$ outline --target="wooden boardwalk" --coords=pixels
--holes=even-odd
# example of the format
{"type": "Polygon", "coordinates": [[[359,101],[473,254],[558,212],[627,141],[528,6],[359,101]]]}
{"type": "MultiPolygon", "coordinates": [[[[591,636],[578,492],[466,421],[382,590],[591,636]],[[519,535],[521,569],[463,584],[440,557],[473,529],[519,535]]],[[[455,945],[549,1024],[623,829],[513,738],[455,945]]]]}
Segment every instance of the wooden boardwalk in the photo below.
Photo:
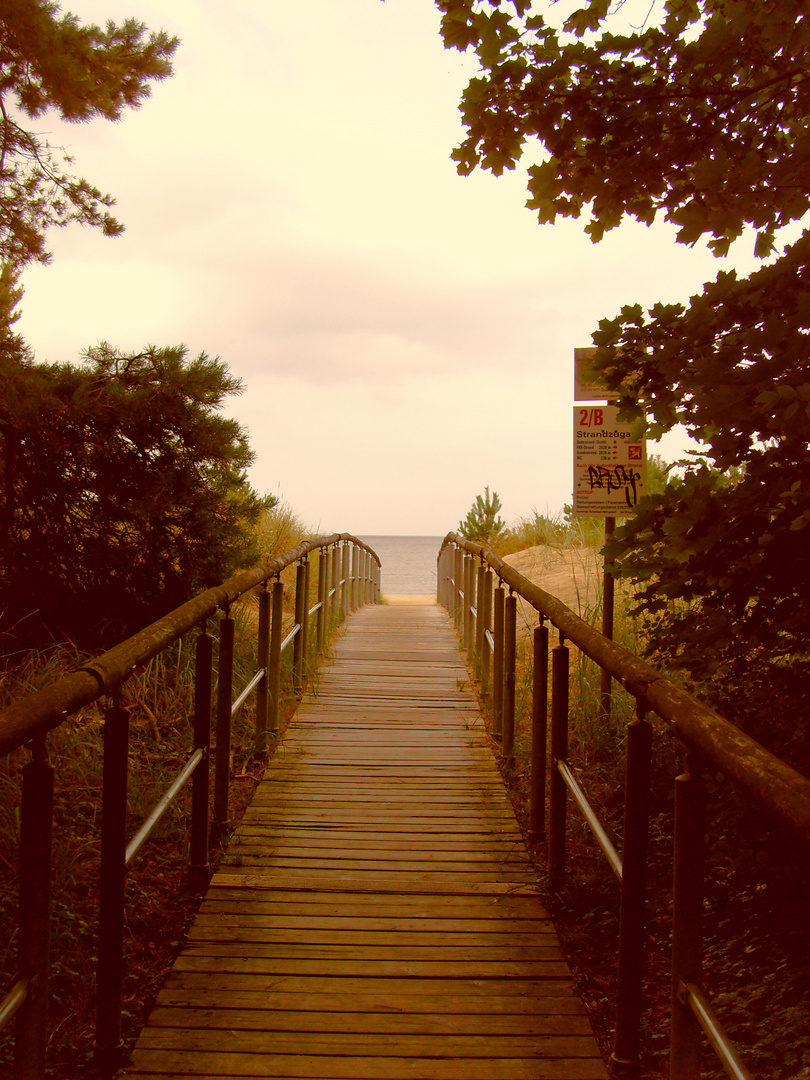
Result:
{"type": "Polygon", "coordinates": [[[497,1080],[503,1078],[603,1080],[607,1074],[548,917],[534,894],[534,875],[487,741],[451,626],[436,606],[377,606],[354,613],[316,690],[305,698],[209,888],[193,928],[134,1050],[129,1080],[163,1077],[284,1077],[356,1080],[497,1080]]]}

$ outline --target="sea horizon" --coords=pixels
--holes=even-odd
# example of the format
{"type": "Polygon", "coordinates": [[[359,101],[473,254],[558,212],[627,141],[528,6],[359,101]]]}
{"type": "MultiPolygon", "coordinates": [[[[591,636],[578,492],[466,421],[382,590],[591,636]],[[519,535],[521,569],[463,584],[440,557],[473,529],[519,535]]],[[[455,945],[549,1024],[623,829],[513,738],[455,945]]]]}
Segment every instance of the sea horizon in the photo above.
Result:
{"type": "Polygon", "coordinates": [[[402,534],[395,535],[381,534],[363,534],[358,537],[376,552],[382,563],[381,588],[383,595],[435,595],[437,586],[436,561],[444,535],[402,534]]]}

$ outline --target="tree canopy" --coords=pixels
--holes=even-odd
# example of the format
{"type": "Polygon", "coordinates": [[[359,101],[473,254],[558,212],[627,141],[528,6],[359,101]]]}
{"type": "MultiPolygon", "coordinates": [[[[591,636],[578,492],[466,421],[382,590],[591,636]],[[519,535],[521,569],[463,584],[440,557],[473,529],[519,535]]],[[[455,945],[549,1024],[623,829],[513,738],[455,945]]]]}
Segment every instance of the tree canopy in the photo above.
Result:
{"type": "Polygon", "coordinates": [[[27,360],[4,365],[6,393],[0,403],[0,630],[16,629],[15,640],[54,630],[93,646],[116,640],[179,605],[200,589],[218,583],[238,567],[258,561],[253,525],[272,500],[258,498],[244,474],[253,457],[238,422],[219,414],[224,398],[242,390],[221,361],[202,354],[191,360],[182,346],[125,354],[103,344],[87,353],[85,367],[34,364],[27,360]]]}
{"type": "Polygon", "coordinates": [[[52,109],[68,122],[83,122],[99,117],[117,121],[126,108],[137,107],[150,92],[149,82],[165,78],[171,73],[171,57],[179,42],[162,32],[149,33],[142,23],[130,18],[118,26],[110,20],[104,29],[91,24],[84,25],[72,14],[59,14],[59,5],[49,0],[5,0],[0,11],[0,262],[20,266],[31,261],[48,262],[45,235],[48,227],[76,221],[98,227],[111,236],[121,232],[123,227],[109,212],[114,200],[71,171],[72,160],[33,129],[32,123],[52,109]]]}
{"type": "Polygon", "coordinates": [[[652,644],[708,684],[742,686],[742,672],[760,671],[739,699],[768,701],[770,678],[807,693],[804,659],[810,626],[810,565],[810,486],[807,475],[810,423],[810,234],[800,230],[810,205],[810,68],[810,17],[804,0],[666,0],[641,13],[644,25],[628,31],[625,6],[590,0],[561,18],[558,7],[521,0],[438,0],[446,45],[476,51],[482,70],[466,89],[461,108],[468,134],[454,155],[463,174],[479,167],[499,173],[526,158],[530,206],[544,223],[563,215],[581,217],[594,242],[628,216],[648,224],[661,218],[675,226],[679,243],[703,242],[722,258],[733,242],[751,245],[763,264],[746,279],[725,268],[686,304],[658,304],[648,311],[632,303],[594,329],[595,362],[627,413],[642,414],[653,437],[682,424],[702,448],[662,493],[642,499],[637,516],[617,531],[612,553],[642,585],[639,601],[652,617],[652,644]]]}

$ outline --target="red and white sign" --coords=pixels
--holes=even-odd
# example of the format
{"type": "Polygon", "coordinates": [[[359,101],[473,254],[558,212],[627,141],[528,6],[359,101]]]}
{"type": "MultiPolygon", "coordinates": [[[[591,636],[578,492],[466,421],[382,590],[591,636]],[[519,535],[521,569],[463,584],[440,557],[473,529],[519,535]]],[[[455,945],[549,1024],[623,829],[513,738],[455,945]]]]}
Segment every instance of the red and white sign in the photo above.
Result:
{"type": "Polygon", "coordinates": [[[639,437],[635,423],[618,420],[619,407],[604,405],[576,405],[574,409],[574,478],[573,509],[575,516],[614,517],[627,517],[633,514],[637,501],[646,490],[646,450],[644,438],[639,437]]]}

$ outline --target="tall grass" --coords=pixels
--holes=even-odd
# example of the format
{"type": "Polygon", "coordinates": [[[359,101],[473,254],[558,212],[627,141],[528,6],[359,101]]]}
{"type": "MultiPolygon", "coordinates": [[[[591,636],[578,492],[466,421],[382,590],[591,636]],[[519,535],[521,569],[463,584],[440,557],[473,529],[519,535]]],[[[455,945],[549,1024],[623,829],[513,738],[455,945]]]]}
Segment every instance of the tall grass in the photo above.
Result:
{"type": "Polygon", "coordinates": [[[530,547],[543,546],[562,548],[581,546],[598,549],[604,544],[604,521],[598,518],[577,518],[564,514],[549,515],[534,509],[529,516],[517,518],[495,541],[494,548],[501,557],[530,547]]]}

